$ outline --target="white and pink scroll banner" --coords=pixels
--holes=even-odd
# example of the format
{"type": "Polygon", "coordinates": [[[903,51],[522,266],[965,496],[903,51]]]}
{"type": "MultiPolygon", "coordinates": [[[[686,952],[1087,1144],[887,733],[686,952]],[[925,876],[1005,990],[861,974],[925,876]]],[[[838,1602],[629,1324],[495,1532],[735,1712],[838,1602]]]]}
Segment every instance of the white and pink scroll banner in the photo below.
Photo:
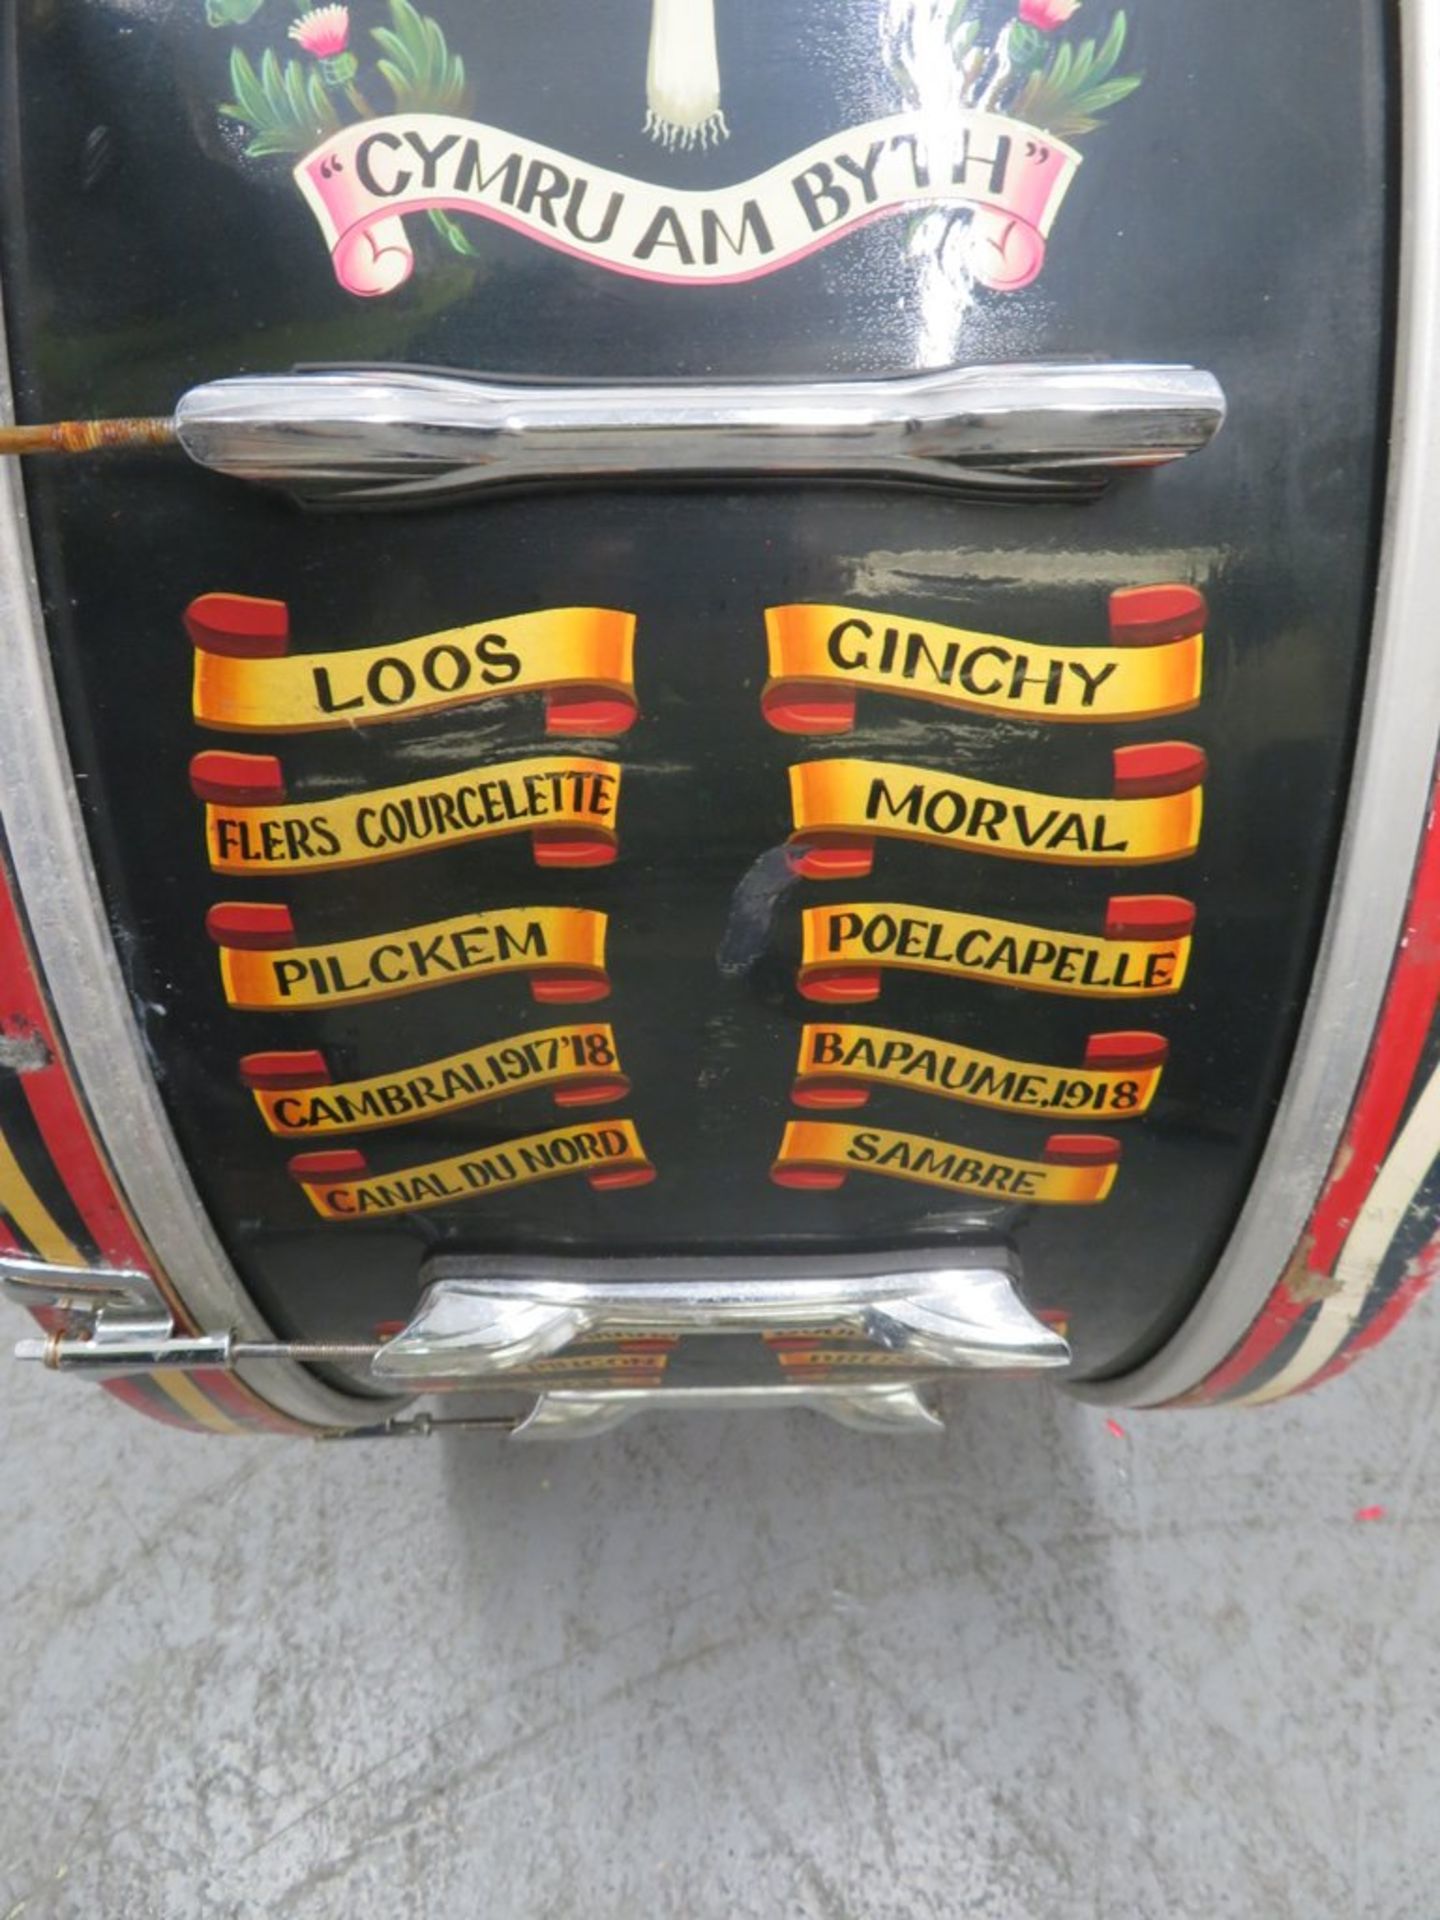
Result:
{"type": "Polygon", "coordinates": [[[435,209],[490,220],[608,270],[667,283],[713,285],[747,280],[777,271],[887,213],[936,207],[973,210],[962,241],[974,279],[996,291],[1014,291],[1032,282],[1043,267],[1047,236],[1081,159],[1073,148],[1012,117],[978,111],[946,116],[943,127],[920,113],[898,114],[845,130],[744,181],[718,189],[674,189],[608,170],[484,123],[438,114],[403,112],[349,126],[304,157],[294,176],[321,227],[340,283],[357,296],[379,296],[402,286],[415,267],[405,219],[435,209]]]}

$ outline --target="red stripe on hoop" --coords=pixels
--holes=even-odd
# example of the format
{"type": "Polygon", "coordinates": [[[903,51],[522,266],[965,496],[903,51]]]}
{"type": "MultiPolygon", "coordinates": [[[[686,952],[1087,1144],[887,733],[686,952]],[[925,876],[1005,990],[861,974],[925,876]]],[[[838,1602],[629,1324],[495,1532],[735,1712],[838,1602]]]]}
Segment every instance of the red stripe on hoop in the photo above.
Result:
{"type": "Polygon", "coordinates": [[[107,1262],[120,1266],[149,1267],[148,1257],[123,1208],[99,1154],[87,1120],[71,1086],[8,884],[0,877],[0,976],[6,984],[0,1020],[19,1017],[43,1042],[50,1056],[49,1064],[17,1076],[53,1164],[79,1212],[89,1234],[107,1262]]]}
{"type": "MultiPolygon", "coordinates": [[[[1401,945],[1371,1044],[1365,1075],[1328,1180],[1305,1231],[1307,1271],[1324,1277],[1332,1274],[1347,1237],[1393,1143],[1410,1092],[1440,996],[1440,784],[1436,782],[1401,945]]],[[[1207,1403],[1225,1396],[1243,1382],[1285,1339],[1313,1302],[1296,1298],[1286,1278],[1277,1285],[1242,1343],[1188,1398],[1207,1403]]],[[[1318,1385],[1338,1362],[1332,1362],[1306,1385],[1318,1385]]],[[[1408,1309],[1409,1301],[1386,1325],[1386,1332],[1408,1309]]]]}
{"type": "Polygon", "coordinates": [[[1405,931],[1360,1092],[1332,1178],[1316,1208],[1312,1228],[1315,1240],[1312,1262],[1321,1272],[1330,1272],[1395,1137],[1416,1074],[1440,992],[1440,788],[1437,783],[1405,931]]]}
{"type": "Polygon", "coordinates": [[[88,1231],[105,1261],[120,1266],[148,1266],[149,1258],[129,1222],[102,1163],[87,1124],[60,1070],[23,1076],[21,1083],[29,1106],[57,1170],[88,1231]]]}
{"type": "Polygon", "coordinates": [[[1385,1305],[1362,1331],[1355,1335],[1325,1367],[1294,1391],[1307,1392],[1346,1372],[1362,1354],[1381,1343],[1394,1330],[1434,1282],[1440,1270],[1440,1235],[1436,1235],[1413,1259],[1407,1274],[1385,1305]]]}

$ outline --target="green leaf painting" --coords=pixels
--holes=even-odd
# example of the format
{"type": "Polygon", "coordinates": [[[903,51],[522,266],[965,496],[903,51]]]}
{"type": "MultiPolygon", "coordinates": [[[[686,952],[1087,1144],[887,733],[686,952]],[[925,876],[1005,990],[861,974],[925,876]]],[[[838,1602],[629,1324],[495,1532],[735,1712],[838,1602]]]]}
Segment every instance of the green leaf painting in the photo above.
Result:
{"type": "Polygon", "coordinates": [[[1142,74],[1115,76],[1114,71],[1124,49],[1127,36],[1126,14],[1118,11],[1102,43],[1090,38],[1077,45],[1065,40],[1056,49],[1045,66],[1030,72],[1011,109],[1014,115],[1062,138],[1085,134],[1102,125],[1101,114],[1135,92],[1142,83],[1142,74]]]}
{"type": "Polygon", "coordinates": [[[1117,73],[1129,33],[1126,13],[1117,11],[1102,38],[1075,41],[1051,24],[1031,26],[1018,13],[998,31],[982,25],[980,0],[922,0],[895,35],[887,61],[890,75],[905,104],[918,108],[935,95],[934,83],[927,84],[926,64],[948,53],[962,105],[1010,115],[1064,139],[1086,134],[1103,124],[1101,116],[1141,87],[1143,75],[1117,73]],[[916,31],[921,21],[929,21],[929,33],[916,31]]]}
{"type": "MultiPolygon", "coordinates": [[[[364,118],[374,113],[354,84],[359,63],[344,46],[349,29],[349,8],[333,6],[301,12],[289,38],[307,46],[302,30],[316,24],[338,34],[340,50],[309,61],[281,56],[267,48],[256,66],[244,48],[233,46],[230,58],[231,98],[219,107],[222,115],[243,125],[248,130],[247,157],[303,154],[340,129],[345,102],[364,118]]],[[[463,60],[450,49],[442,27],[407,0],[388,0],[388,24],[370,29],[379,52],[375,68],[392,93],[394,111],[458,112],[467,106],[467,78],[463,60]]],[[[265,0],[204,0],[211,25],[245,26],[258,12],[265,0]]]]}
{"type": "Polygon", "coordinates": [[[463,107],[466,100],[466,78],[463,60],[450,52],[443,30],[435,19],[420,14],[409,0],[389,0],[391,26],[372,29],[372,37],[383,50],[378,69],[391,89],[397,111],[455,112],[463,107]]]}
{"type": "Polygon", "coordinates": [[[231,25],[242,26],[248,23],[259,10],[264,0],[206,0],[206,19],[211,28],[231,25]]]}
{"type": "Polygon", "coordinates": [[[304,154],[339,129],[341,122],[317,68],[307,70],[300,61],[291,59],[282,66],[273,50],[266,50],[257,71],[243,51],[237,48],[231,54],[230,77],[234,100],[221,105],[220,113],[247,126],[251,136],[245,150],[251,157],[279,154],[304,154]]]}

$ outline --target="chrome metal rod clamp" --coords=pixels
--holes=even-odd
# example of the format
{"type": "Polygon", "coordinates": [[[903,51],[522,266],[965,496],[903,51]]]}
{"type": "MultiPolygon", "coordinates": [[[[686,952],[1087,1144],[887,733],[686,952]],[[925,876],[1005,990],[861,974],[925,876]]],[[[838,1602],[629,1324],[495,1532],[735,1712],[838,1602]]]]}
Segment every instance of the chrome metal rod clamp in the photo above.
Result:
{"type": "Polygon", "coordinates": [[[171,1312],[152,1277],[144,1272],[104,1267],[78,1268],[0,1254],[0,1289],[6,1297],[29,1309],[56,1309],[79,1315],[120,1314],[168,1326],[172,1324],[171,1312]]]}
{"type": "Polygon", "coordinates": [[[176,1335],[173,1313],[153,1278],[145,1272],[107,1268],[75,1268],[0,1256],[0,1288],[6,1297],[31,1310],[57,1311],[67,1316],[63,1328],[16,1342],[15,1358],[39,1362],[55,1370],[79,1372],[102,1377],[149,1372],[159,1368],[230,1367],[232,1334],[176,1335]]]}
{"type": "Polygon", "coordinates": [[[116,1362],[121,1352],[151,1353],[172,1342],[175,1328],[173,1313],[153,1277],[143,1271],[107,1268],[78,1268],[0,1256],[0,1288],[6,1297],[29,1310],[64,1314],[64,1327],[41,1338],[20,1341],[15,1348],[16,1358],[39,1360],[53,1367],[77,1364],[95,1369],[96,1356],[104,1354],[110,1371],[136,1370],[116,1362]]]}
{"type": "Polygon", "coordinates": [[[621,1262],[571,1261],[567,1277],[496,1262],[486,1272],[459,1255],[429,1262],[425,1292],[407,1327],[378,1349],[371,1366],[375,1379],[395,1384],[495,1379],[559,1352],[583,1335],[761,1333],[819,1325],[840,1326],[916,1363],[917,1369],[1048,1370],[1068,1364],[1068,1344],[1029,1312],[1016,1289],[1014,1268],[1002,1251],[959,1249],[942,1264],[897,1261],[783,1262],[758,1273],[730,1272],[723,1261],[698,1257],[621,1262]]]}
{"type": "Polygon", "coordinates": [[[1205,447],[1223,423],[1226,399],[1214,376],[1187,366],[1041,361],[964,367],[883,379],[774,383],[541,383],[405,370],[317,370],[224,379],[189,390],[175,410],[177,440],[194,461],[225,474],[279,487],[315,504],[406,504],[479,490],[543,483],[747,476],[888,481],[1027,496],[1092,495],[1119,471],[1174,461],[1205,447]]]}
{"type": "Polygon", "coordinates": [[[748,1412],[791,1408],[815,1412],[845,1427],[864,1433],[886,1435],[930,1435],[943,1430],[943,1423],[912,1382],[887,1382],[867,1385],[793,1387],[707,1388],[594,1391],[563,1389],[542,1393],[530,1413],[514,1426],[512,1439],[525,1442],[596,1438],[647,1412],[748,1412]]]}

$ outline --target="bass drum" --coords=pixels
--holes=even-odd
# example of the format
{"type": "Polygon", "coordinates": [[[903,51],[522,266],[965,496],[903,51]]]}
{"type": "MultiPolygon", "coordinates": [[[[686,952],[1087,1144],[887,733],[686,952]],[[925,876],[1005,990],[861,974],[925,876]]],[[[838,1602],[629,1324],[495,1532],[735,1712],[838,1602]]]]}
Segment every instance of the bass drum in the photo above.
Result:
{"type": "Polygon", "coordinates": [[[164,1420],[208,1430],[396,1431],[419,1396],[446,1393],[430,1417],[583,1434],[653,1406],[802,1404],[877,1430],[933,1426],[938,1393],[969,1370],[1045,1376],[1092,1399],[1140,1406],[1271,1400],[1334,1374],[1395,1326],[1431,1275],[1437,1204],[1440,848],[1430,811],[1440,716],[1435,600],[1439,26],[1427,12],[1325,0],[1154,2],[1137,20],[1105,0],[735,0],[532,0],[526,8],[373,0],[293,12],[267,0],[150,10],[85,1],[16,14],[5,48],[0,264],[14,400],[2,527],[0,1266],[41,1327],[19,1350],[164,1420]]]}

